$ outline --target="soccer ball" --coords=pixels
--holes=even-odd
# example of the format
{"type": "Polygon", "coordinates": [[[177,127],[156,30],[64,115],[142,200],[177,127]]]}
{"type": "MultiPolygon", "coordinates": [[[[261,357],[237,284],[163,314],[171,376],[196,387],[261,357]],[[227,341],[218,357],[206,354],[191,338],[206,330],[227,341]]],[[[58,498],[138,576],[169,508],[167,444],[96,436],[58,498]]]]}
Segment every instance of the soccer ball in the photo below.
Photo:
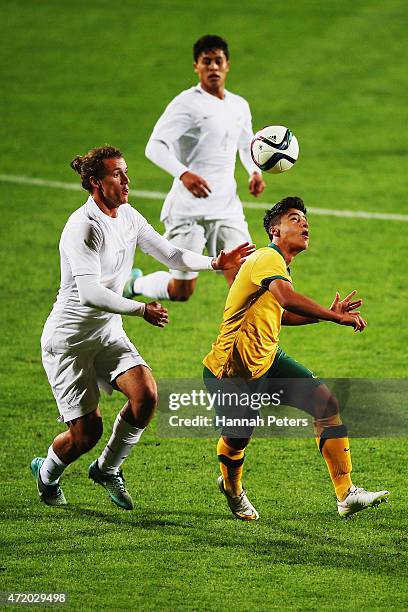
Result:
{"type": "Polygon", "coordinates": [[[251,153],[254,163],[263,171],[274,173],[279,173],[287,171],[291,168],[298,158],[299,152],[299,147],[297,139],[291,131],[286,126],[268,126],[257,132],[254,137],[251,143],[251,153]]]}

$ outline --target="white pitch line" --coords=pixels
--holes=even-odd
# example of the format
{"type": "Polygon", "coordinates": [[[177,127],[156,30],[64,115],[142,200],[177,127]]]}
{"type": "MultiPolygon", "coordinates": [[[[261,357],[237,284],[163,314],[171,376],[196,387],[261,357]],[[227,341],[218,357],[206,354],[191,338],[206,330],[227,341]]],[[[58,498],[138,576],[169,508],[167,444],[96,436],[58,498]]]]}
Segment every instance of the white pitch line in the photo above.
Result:
{"type": "MultiPolygon", "coordinates": [[[[0,174],[0,182],[6,182],[16,184],[54,188],[65,190],[82,191],[83,189],[79,183],[69,183],[65,182],[48,180],[39,178],[35,178],[13,175],[8,175],[0,174]]],[[[132,196],[148,199],[154,199],[156,200],[165,199],[166,193],[152,191],[134,190],[130,189],[129,192],[132,196]]]]}
{"type": "MultiPolygon", "coordinates": [[[[333,216],[347,218],[356,218],[386,220],[408,222],[408,215],[391,213],[382,213],[362,211],[328,209],[312,207],[308,207],[308,211],[312,214],[327,216],[333,216]]],[[[65,190],[82,191],[81,184],[49,180],[45,179],[28,177],[16,175],[0,174],[0,182],[6,182],[16,184],[36,186],[61,189],[65,190]]],[[[138,190],[130,189],[129,193],[133,196],[146,199],[159,200],[164,200],[167,194],[162,192],[138,190]]],[[[244,208],[264,210],[274,205],[268,202],[257,203],[251,202],[243,202],[244,208]]]]}
{"type": "MultiPolygon", "coordinates": [[[[326,216],[332,216],[348,218],[353,218],[376,219],[398,221],[408,222],[408,215],[392,213],[379,213],[363,211],[341,210],[319,208],[307,206],[308,213],[326,216]]],[[[243,202],[243,204],[246,208],[257,209],[265,209],[272,206],[274,204],[266,203],[243,202]]]]}

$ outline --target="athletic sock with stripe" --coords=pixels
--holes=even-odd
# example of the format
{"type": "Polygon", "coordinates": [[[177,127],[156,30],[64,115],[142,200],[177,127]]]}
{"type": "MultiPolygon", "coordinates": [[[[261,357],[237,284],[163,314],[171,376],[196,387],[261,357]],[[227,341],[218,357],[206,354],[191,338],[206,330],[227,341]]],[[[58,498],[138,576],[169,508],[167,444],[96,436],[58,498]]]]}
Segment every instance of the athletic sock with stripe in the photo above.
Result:
{"type": "Polygon", "coordinates": [[[243,466],[245,455],[245,450],[243,449],[238,450],[233,448],[226,444],[222,436],[217,443],[217,453],[225,491],[232,497],[238,497],[242,491],[242,480],[243,466]]]}

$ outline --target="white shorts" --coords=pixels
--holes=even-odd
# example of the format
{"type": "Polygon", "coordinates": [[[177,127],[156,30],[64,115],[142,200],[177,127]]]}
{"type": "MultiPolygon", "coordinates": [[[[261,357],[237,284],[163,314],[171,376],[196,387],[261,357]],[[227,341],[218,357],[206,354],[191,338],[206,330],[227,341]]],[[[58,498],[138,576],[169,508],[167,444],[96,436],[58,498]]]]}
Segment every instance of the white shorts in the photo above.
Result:
{"type": "MultiPolygon", "coordinates": [[[[174,245],[202,254],[206,246],[209,257],[215,257],[222,249],[226,250],[230,250],[242,243],[251,241],[247,223],[245,219],[239,220],[209,220],[184,217],[169,217],[164,220],[165,230],[164,236],[174,245]]],[[[198,277],[198,272],[187,272],[176,270],[170,270],[173,278],[181,280],[190,280],[198,277]]]]}
{"type": "Polygon", "coordinates": [[[122,373],[133,367],[140,365],[148,366],[129,339],[125,335],[104,344],[97,342],[84,342],[72,348],[66,347],[53,347],[49,350],[42,349],[42,362],[61,416],[59,420],[66,422],[92,412],[98,407],[100,392],[100,388],[111,394],[113,381],[122,373]]]}

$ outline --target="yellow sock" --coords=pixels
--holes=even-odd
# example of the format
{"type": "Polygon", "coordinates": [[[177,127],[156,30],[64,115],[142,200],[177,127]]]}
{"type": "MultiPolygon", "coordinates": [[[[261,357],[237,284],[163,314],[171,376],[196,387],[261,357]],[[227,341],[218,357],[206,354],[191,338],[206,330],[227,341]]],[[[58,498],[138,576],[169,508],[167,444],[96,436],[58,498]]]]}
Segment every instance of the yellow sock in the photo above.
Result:
{"type": "Polygon", "coordinates": [[[349,489],[352,485],[351,475],[352,467],[349,440],[346,429],[344,425],[327,427],[322,433],[321,436],[316,438],[317,443],[321,453],[326,462],[333,485],[335,489],[337,498],[342,502],[347,495],[349,489]],[[334,435],[340,435],[343,434],[343,437],[334,437],[334,435]]]}
{"type": "Polygon", "coordinates": [[[239,496],[242,491],[242,476],[245,453],[245,449],[239,450],[235,449],[226,444],[221,436],[217,444],[217,453],[224,484],[224,487],[227,493],[233,497],[239,496]]]}

